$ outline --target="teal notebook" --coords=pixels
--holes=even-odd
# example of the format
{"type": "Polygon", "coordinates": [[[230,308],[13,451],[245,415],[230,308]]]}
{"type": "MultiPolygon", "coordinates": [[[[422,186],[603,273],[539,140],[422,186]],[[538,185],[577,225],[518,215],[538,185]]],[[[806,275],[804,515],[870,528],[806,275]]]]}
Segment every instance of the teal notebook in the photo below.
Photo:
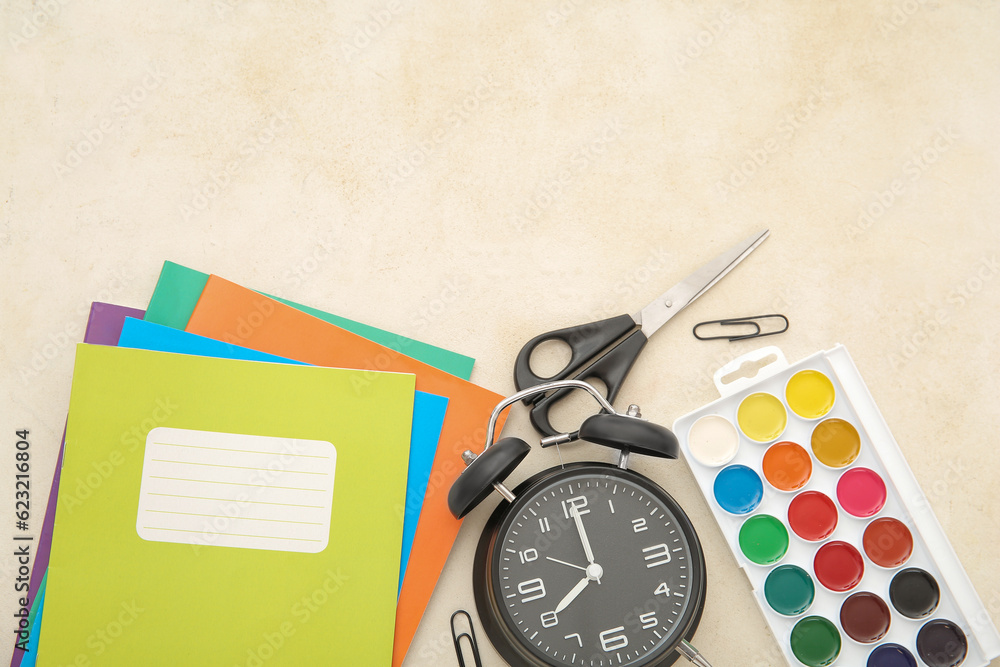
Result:
{"type": "MultiPolygon", "coordinates": [[[[470,378],[474,362],[473,358],[313,308],[277,297],[264,294],[268,297],[389,348],[466,380],[470,378]]],[[[209,275],[169,261],[165,261],[153,295],[149,303],[144,320],[181,330],[185,328],[207,282],[209,275]]]]}

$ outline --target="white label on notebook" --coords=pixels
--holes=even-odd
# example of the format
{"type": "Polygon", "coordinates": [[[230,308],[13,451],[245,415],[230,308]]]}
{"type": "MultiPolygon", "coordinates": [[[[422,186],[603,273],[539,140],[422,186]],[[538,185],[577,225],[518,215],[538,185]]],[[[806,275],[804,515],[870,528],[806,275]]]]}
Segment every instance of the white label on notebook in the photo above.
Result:
{"type": "Polygon", "coordinates": [[[322,552],[328,544],[337,451],[331,442],[158,427],[147,433],[136,526],[139,537],[149,541],[314,553],[322,552]]]}

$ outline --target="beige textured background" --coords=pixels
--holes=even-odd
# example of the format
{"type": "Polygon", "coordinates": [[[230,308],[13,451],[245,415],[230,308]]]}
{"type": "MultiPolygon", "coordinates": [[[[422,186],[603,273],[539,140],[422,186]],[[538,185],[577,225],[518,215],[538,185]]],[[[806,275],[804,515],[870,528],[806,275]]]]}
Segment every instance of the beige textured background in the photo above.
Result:
{"type": "MultiPolygon", "coordinates": [[[[996,2],[911,0],[845,3],[566,0],[526,3],[377,1],[371,2],[223,0],[138,2],[18,1],[0,3],[0,282],[2,286],[0,430],[4,534],[11,533],[13,430],[32,428],[35,519],[38,528],[68,400],[73,354],[90,302],[96,298],[144,308],[164,258],[477,357],[474,381],[502,393],[512,392],[511,367],[520,344],[541,331],[635,310],[709,258],[760,227],[773,234],[747,262],[652,339],[618,403],[640,402],[647,417],[665,423],[715,398],[711,372],[755,343],[697,342],[689,331],[696,321],[780,310],[792,319],[789,333],[773,339],[792,361],[839,342],[846,343],[994,620],[1000,620],[997,427],[1000,423],[999,139],[1000,7],[996,2]]],[[[690,511],[708,554],[709,600],[696,642],[716,666],[780,664],[775,643],[685,464],[653,465],[640,464],[690,511]]],[[[456,607],[474,608],[470,584],[471,553],[493,501],[467,519],[406,666],[453,665],[447,619],[456,607]]],[[[12,559],[3,555],[0,648],[10,653],[12,559]]],[[[550,464],[550,453],[534,452],[517,478],[550,464]]],[[[523,412],[516,412],[506,432],[533,438],[523,412]]],[[[569,457],[608,456],[584,446],[569,457]]],[[[485,663],[500,664],[483,638],[485,663]]]]}

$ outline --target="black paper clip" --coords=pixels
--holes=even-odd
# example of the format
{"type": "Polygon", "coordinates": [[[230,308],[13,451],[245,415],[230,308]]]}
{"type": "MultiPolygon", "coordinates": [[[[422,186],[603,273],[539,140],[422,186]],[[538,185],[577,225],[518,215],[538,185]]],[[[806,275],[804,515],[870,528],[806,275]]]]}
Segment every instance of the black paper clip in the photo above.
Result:
{"type": "Polygon", "coordinates": [[[471,667],[465,659],[461,641],[464,637],[467,639],[474,661],[475,667],[482,667],[482,664],[477,641],[471,617],[468,612],[463,609],[460,609],[452,614],[450,623],[453,640],[458,660],[459,667],[471,667]],[[467,620],[469,628],[469,632],[456,632],[455,617],[459,615],[464,615],[467,620]]]}
{"type": "Polygon", "coordinates": [[[693,327],[693,335],[700,340],[714,340],[725,339],[731,342],[736,341],[779,334],[787,331],[789,324],[787,317],[781,314],[769,314],[764,315],[700,322],[693,327]],[[698,332],[698,328],[714,324],[722,326],[751,326],[754,330],[750,333],[735,335],[701,336],[698,332]],[[767,331],[762,333],[761,322],[769,319],[781,319],[784,324],[783,328],[772,331],[767,331]]]}

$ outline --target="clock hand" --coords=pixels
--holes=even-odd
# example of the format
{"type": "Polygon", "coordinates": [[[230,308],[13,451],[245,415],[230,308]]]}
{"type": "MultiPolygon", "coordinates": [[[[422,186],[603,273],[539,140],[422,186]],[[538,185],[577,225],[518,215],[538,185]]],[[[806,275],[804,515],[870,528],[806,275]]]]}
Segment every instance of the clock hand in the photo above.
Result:
{"type": "Polygon", "coordinates": [[[554,611],[557,614],[563,611],[587,586],[591,580],[589,576],[587,576],[580,580],[564,597],[557,605],[554,611]]]}
{"type": "Polygon", "coordinates": [[[603,568],[598,564],[592,563],[585,569],[586,574],[585,578],[579,581],[556,606],[554,613],[558,614],[562,611],[586,588],[590,581],[596,581],[600,582],[600,579],[603,575],[603,568]]]}
{"type": "Polygon", "coordinates": [[[546,559],[561,564],[578,569],[586,571],[587,569],[586,567],[580,566],[547,556],[546,559]]]}
{"type": "Polygon", "coordinates": [[[582,520],[582,518],[576,505],[571,505],[570,513],[574,520],[583,545],[584,551],[590,565],[595,563],[594,557],[582,520]]]}

